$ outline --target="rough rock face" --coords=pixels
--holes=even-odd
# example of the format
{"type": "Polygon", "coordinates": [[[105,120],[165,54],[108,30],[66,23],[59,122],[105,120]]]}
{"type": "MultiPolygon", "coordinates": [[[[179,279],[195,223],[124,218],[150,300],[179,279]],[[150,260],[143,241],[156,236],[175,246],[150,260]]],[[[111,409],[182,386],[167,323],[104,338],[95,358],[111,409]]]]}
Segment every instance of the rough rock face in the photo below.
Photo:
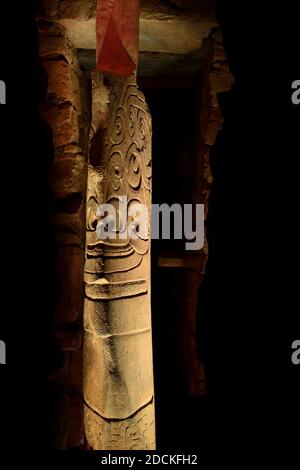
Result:
{"type": "MultiPolygon", "coordinates": [[[[49,18],[65,18],[80,19],[85,21],[96,16],[96,6],[97,0],[43,0],[44,14],[49,18]]],[[[212,1],[202,0],[140,0],[141,9],[150,9],[154,12],[159,11],[173,10],[182,12],[187,11],[194,10],[205,7],[207,5],[211,6],[212,1]]]]}
{"type": "MultiPolygon", "coordinates": [[[[75,447],[83,443],[82,405],[82,341],[83,275],[85,236],[84,224],[85,220],[85,209],[88,137],[87,133],[89,117],[86,79],[82,73],[78,64],[76,52],[68,39],[62,26],[54,23],[46,23],[43,21],[39,23],[40,39],[40,56],[48,81],[47,97],[41,108],[41,115],[51,127],[54,156],[54,162],[51,170],[50,179],[54,202],[53,212],[51,219],[58,246],[57,269],[61,292],[58,306],[54,315],[55,333],[64,354],[64,364],[62,370],[56,372],[52,378],[61,388],[63,395],[67,396],[68,412],[67,434],[57,446],[75,447]]],[[[55,12],[55,2],[50,2],[51,8],[48,14],[55,12]]]]}
{"type": "Polygon", "coordinates": [[[203,149],[204,179],[205,183],[204,194],[204,202],[207,211],[209,201],[210,189],[212,182],[212,176],[210,166],[210,152],[212,147],[215,143],[217,136],[223,125],[224,120],[222,114],[219,104],[218,98],[218,94],[229,91],[234,82],[234,79],[229,69],[226,52],[224,48],[222,35],[219,28],[215,27],[212,32],[211,37],[212,52],[211,59],[208,69],[207,82],[207,86],[203,94],[203,106],[208,109],[207,120],[205,123],[204,136],[205,134],[203,149]]]}
{"type": "Polygon", "coordinates": [[[96,7],[97,0],[43,0],[43,4],[44,10],[43,14],[49,19],[65,18],[80,19],[85,21],[92,17],[95,17],[96,7]]]}

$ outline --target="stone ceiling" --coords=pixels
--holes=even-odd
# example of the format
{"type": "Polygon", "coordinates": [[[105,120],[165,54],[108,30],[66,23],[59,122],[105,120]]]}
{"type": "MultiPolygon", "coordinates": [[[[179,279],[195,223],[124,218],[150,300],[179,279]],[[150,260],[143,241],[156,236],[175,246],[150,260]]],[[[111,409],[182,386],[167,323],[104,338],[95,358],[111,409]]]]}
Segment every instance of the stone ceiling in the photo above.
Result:
{"type": "MultiPolygon", "coordinates": [[[[201,62],[207,55],[207,39],[212,29],[216,24],[214,13],[213,0],[141,0],[140,31],[140,38],[139,43],[140,57],[139,74],[143,76],[161,76],[180,73],[184,66],[187,73],[197,73],[201,67],[201,62]]],[[[83,67],[90,69],[95,67],[95,59],[96,37],[95,30],[96,0],[58,0],[50,2],[46,12],[50,18],[64,25],[72,43],[78,50],[80,59],[83,67]]]]}

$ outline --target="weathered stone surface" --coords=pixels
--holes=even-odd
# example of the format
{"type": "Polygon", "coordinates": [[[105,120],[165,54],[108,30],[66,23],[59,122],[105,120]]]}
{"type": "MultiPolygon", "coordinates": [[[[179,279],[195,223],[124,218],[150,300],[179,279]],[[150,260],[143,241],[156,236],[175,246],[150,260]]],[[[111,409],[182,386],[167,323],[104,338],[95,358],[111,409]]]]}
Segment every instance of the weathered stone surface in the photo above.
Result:
{"type": "Polygon", "coordinates": [[[80,75],[80,70],[77,58],[77,52],[67,36],[66,28],[58,22],[54,22],[46,23],[42,21],[38,22],[39,32],[39,55],[43,62],[54,60],[63,60],[68,63],[77,74],[80,75]]]}
{"type": "Polygon", "coordinates": [[[147,236],[133,238],[129,234],[120,246],[120,239],[99,240],[95,226],[102,221],[96,214],[97,205],[126,195],[129,203],[140,202],[150,209],[151,193],[151,119],[144,97],[137,87],[135,75],[127,79],[114,77],[107,114],[94,103],[99,87],[103,87],[103,81],[97,73],[93,78],[93,113],[100,113],[100,122],[94,115],[92,133],[87,198],[87,232],[85,272],[86,294],[84,312],[85,339],[84,344],[84,375],[85,427],[88,443],[94,449],[153,449],[155,445],[154,428],[152,351],[151,336],[150,271],[150,244],[147,236]],[[105,144],[103,148],[99,144],[99,135],[105,144]]]}
{"type": "Polygon", "coordinates": [[[170,21],[165,21],[153,19],[146,19],[140,18],[140,42],[139,47],[140,51],[147,51],[184,54],[193,53],[202,48],[204,39],[208,37],[212,27],[212,23],[199,22],[194,20],[178,19],[177,18],[170,21]]]}
{"type": "MultiPolygon", "coordinates": [[[[216,140],[217,136],[223,125],[224,120],[222,114],[219,104],[218,95],[229,90],[234,82],[234,79],[229,69],[226,53],[223,44],[222,36],[219,27],[215,27],[210,37],[211,49],[211,56],[208,62],[207,78],[206,79],[201,104],[201,108],[206,110],[205,114],[202,113],[201,123],[199,133],[201,140],[200,146],[202,155],[201,162],[203,170],[203,185],[201,189],[203,196],[203,200],[205,207],[205,218],[207,215],[209,200],[210,190],[213,179],[210,164],[210,151],[216,140]]],[[[204,247],[204,252],[207,259],[208,251],[208,246],[206,241],[204,247]]]]}
{"type": "Polygon", "coordinates": [[[155,450],[155,430],[154,405],[152,402],[140,410],[131,417],[123,420],[110,421],[102,418],[85,404],[84,407],[84,417],[85,431],[88,438],[89,445],[92,449],[103,450],[155,450]]]}
{"type": "MultiPolygon", "coordinates": [[[[48,89],[47,98],[41,109],[42,116],[52,128],[54,152],[55,157],[50,176],[53,198],[53,212],[50,218],[54,234],[58,242],[57,266],[61,292],[58,306],[54,316],[55,334],[60,343],[65,359],[63,368],[51,377],[55,382],[63,385],[67,400],[63,410],[68,419],[67,448],[82,446],[84,441],[82,399],[82,329],[79,325],[82,320],[84,291],[83,286],[83,276],[85,233],[85,203],[87,171],[88,124],[89,118],[87,85],[79,67],[75,50],[66,36],[64,27],[56,23],[47,23],[41,19],[39,23],[40,39],[40,55],[48,77],[48,89]]],[[[57,16],[56,4],[65,2],[49,2],[53,10],[47,12],[52,17],[57,16]]]]}
{"type": "MultiPolygon", "coordinates": [[[[203,40],[208,37],[211,30],[216,24],[212,1],[182,0],[171,0],[167,2],[159,0],[147,0],[141,2],[140,23],[140,41],[139,50],[151,52],[192,53],[202,47],[203,40]]],[[[96,50],[96,0],[78,1],[64,0],[59,2],[56,18],[66,29],[68,35],[75,48],[96,50]]]]}
{"type": "Polygon", "coordinates": [[[57,59],[63,57],[67,59],[70,54],[70,46],[68,41],[66,37],[62,35],[56,37],[52,37],[50,41],[49,36],[44,36],[40,35],[39,46],[39,55],[42,60],[46,60],[57,59]]]}
{"type": "Polygon", "coordinates": [[[55,153],[59,159],[59,156],[70,157],[75,157],[76,155],[80,155],[82,152],[82,150],[80,146],[76,143],[70,143],[72,144],[68,144],[62,147],[57,148],[55,153]]]}
{"type": "Polygon", "coordinates": [[[57,60],[55,61],[49,61],[44,63],[48,76],[48,100],[57,104],[61,104],[67,102],[72,104],[76,110],[80,112],[81,103],[80,96],[79,78],[70,66],[69,64],[62,60],[57,60]]]}
{"type": "Polygon", "coordinates": [[[51,127],[53,134],[53,142],[55,146],[61,146],[66,145],[72,143],[77,143],[79,139],[78,113],[71,104],[68,104],[62,107],[51,105],[47,105],[41,109],[42,117],[48,122],[51,127]]]}
{"type": "Polygon", "coordinates": [[[58,11],[58,16],[64,18],[68,17],[69,18],[80,19],[85,21],[92,17],[95,13],[97,0],[59,0],[58,11]]]}
{"type": "MultiPolygon", "coordinates": [[[[209,0],[140,0],[141,15],[144,17],[150,15],[159,19],[166,19],[166,17],[170,17],[178,15],[192,15],[197,17],[201,16],[204,21],[214,16],[213,13],[213,2],[209,0]]],[[[91,18],[96,18],[96,10],[97,0],[44,0],[45,10],[46,16],[47,13],[50,19],[58,18],[65,19],[74,19],[86,21],[91,18]]]]}
{"type": "Polygon", "coordinates": [[[89,139],[89,133],[91,117],[90,104],[90,82],[86,74],[82,73],[79,78],[80,93],[81,99],[81,109],[79,115],[79,144],[84,155],[86,160],[88,159],[89,139]]]}
{"type": "MultiPolygon", "coordinates": [[[[215,23],[205,23],[198,21],[172,19],[164,21],[155,19],[145,19],[141,16],[140,23],[139,51],[181,53],[182,54],[193,53],[200,49],[203,44],[203,40],[209,36],[211,30],[215,23]]],[[[96,20],[92,19],[84,22],[76,20],[65,19],[59,21],[66,29],[68,36],[75,48],[84,49],[96,49],[96,37],[95,32],[96,24],[96,20]]]]}

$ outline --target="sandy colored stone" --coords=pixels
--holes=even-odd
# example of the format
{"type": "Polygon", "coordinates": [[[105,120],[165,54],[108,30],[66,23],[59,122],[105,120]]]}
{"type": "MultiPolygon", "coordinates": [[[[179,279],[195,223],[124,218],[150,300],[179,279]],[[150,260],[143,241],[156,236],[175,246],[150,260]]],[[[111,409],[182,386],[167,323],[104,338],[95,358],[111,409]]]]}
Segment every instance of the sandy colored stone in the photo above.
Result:
{"type": "MultiPolygon", "coordinates": [[[[175,53],[193,53],[201,48],[204,40],[208,37],[214,24],[191,20],[182,19],[182,20],[175,19],[163,21],[159,19],[145,19],[141,16],[140,22],[139,51],[175,53]]],[[[68,19],[61,19],[60,22],[66,29],[69,38],[76,48],[85,49],[96,49],[96,37],[95,33],[96,23],[96,19],[91,19],[87,21],[68,19]]]]}
{"type": "Polygon", "coordinates": [[[99,221],[96,211],[99,203],[126,195],[129,201],[139,201],[150,209],[151,195],[151,118],[143,95],[136,85],[136,79],[134,75],[126,79],[115,76],[112,82],[108,109],[106,113],[94,101],[99,95],[98,88],[103,86],[102,75],[93,73],[93,111],[87,197],[87,214],[84,325],[85,332],[83,362],[83,389],[85,406],[85,430],[89,446],[95,450],[107,449],[155,449],[155,422],[153,402],[154,396],[152,353],[150,285],[150,241],[146,237],[134,239],[128,236],[120,246],[120,240],[108,239],[105,244],[97,237],[96,226],[99,221]],[[99,145],[99,135],[104,146],[99,145]]]}
{"type": "Polygon", "coordinates": [[[75,109],[80,112],[81,105],[79,79],[77,75],[67,62],[63,60],[58,60],[54,61],[48,61],[43,64],[47,72],[48,78],[48,100],[53,101],[59,104],[68,102],[72,104],[75,109]]]}
{"type": "Polygon", "coordinates": [[[100,450],[155,450],[155,424],[154,405],[152,401],[147,406],[140,410],[131,417],[127,419],[121,420],[111,421],[104,419],[84,404],[84,416],[85,432],[90,448],[100,450]]]}

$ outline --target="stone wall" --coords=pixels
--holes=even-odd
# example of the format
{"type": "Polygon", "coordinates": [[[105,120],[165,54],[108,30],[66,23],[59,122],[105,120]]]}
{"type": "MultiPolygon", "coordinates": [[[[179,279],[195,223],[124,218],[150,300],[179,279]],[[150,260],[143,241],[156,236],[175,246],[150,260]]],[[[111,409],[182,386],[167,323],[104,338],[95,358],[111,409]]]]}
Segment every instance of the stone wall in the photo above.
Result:
{"type": "MultiPolygon", "coordinates": [[[[196,137],[196,152],[198,157],[195,162],[193,172],[189,177],[192,182],[193,204],[205,204],[205,219],[207,220],[211,189],[213,181],[210,157],[212,148],[216,141],[219,131],[223,128],[224,120],[219,103],[219,95],[230,90],[234,79],[229,69],[227,57],[223,44],[223,39],[217,22],[210,35],[208,41],[210,51],[206,59],[206,64],[203,68],[202,86],[198,101],[198,117],[196,137]]],[[[185,313],[180,330],[183,332],[181,342],[186,373],[186,380],[190,396],[201,396],[206,393],[205,372],[204,364],[199,357],[199,352],[203,347],[197,339],[203,332],[197,333],[197,315],[203,315],[198,310],[201,303],[201,293],[199,303],[199,291],[204,275],[209,254],[208,250],[207,235],[203,249],[198,253],[199,259],[195,264],[194,268],[185,272],[183,285],[186,290],[186,302],[185,313]]]]}
{"type": "Polygon", "coordinates": [[[75,51],[67,39],[63,26],[43,20],[38,21],[40,40],[40,57],[48,79],[48,87],[47,96],[41,107],[41,115],[52,128],[54,160],[50,176],[53,199],[51,222],[57,243],[57,274],[60,286],[60,297],[54,316],[54,333],[60,344],[64,357],[64,367],[52,376],[53,381],[59,384],[66,396],[66,405],[60,417],[66,424],[66,433],[57,447],[73,447],[83,444],[82,402],[82,331],[83,293],[83,275],[85,240],[85,209],[89,119],[87,79],[80,69],[75,51]]]}

